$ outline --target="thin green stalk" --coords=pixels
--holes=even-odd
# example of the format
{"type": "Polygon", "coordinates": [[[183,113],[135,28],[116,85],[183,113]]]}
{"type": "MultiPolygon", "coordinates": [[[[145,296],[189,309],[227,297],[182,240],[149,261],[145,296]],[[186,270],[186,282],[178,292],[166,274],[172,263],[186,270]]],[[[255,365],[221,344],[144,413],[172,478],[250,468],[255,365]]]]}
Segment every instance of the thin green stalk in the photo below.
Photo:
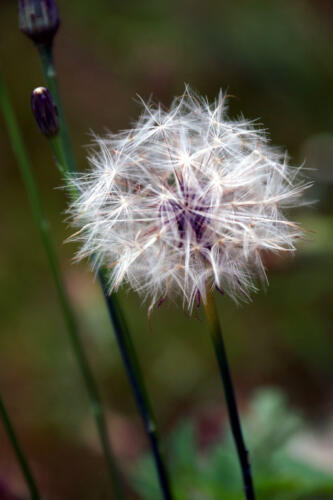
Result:
{"type": "Polygon", "coordinates": [[[39,53],[47,86],[56,104],[59,113],[60,129],[60,136],[66,163],[70,172],[75,172],[77,169],[75,159],[73,152],[69,133],[62,104],[58,87],[56,70],[54,62],[52,44],[48,45],[41,45],[35,44],[39,53]]]}
{"type": "MultiPolygon", "coordinates": [[[[106,269],[98,269],[98,275],[103,294],[122,358],[140,415],[150,444],[160,486],[164,500],[172,500],[173,496],[168,472],[160,443],[155,419],[146,389],[142,372],[126,322],[120,306],[114,295],[110,295],[105,277],[106,269]]],[[[65,177],[72,199],[76,198],[77,194],[73,185],[70,180],[72,173],[77,171],[75,162],[70,144],[70,140],[67,126],[60,130],[60,135],[50,139],[52,149],[56,158],[56,162],[60,171],[65,177]]],[[[60,94],[57,83],[56,74],[53,58],[52,47],[38,47],[40,55],[45,78],[49,89],[59,109],[60,125],[65,121],[62,109],[60,94]]]]}
{"type": "Polygon", "coordinates": [[[205,310],[209,326],[210,333],[216,356],[222,380],[227,406],[228,414],[232,431],[238,454],[242,473],[245,496],[246,500],[255,500],[255,496],[249,459],[248,452],[246,448],[241,428],[240,420],[232,381],[229,366],[227,355],[223,339],[221,326],[219,320],[213,293],[207,290],[207,300],[205,304],[205,310]]]}
{"type": "Polygon", "coordinates": [[[98,433],[107,464],[108,472],[115,492],[119,500],[124,498],[120,484],[119,474],[109,441],[102,403],[96,383],[82,344],[80,338],[78,328],[66,289],[65,289],[55,251],[53,246],[48,222],[44,214],[37,187],[32,173],[32,169],[10,101],[0,73],[0,102],[13,149],[20,169],[36,223],[39,229],[42,242],[51,271],[73,351],[77,361],[89,396],[98,433]]]}
{"type": "Polygon", "coordinates": [[[106,269],[100,269],[98,275],[111,320],[113,324],[118,344],[139,411],[141,415],[146,433],[150,444],[155,465],[160,486],[164,500],[172,500],[173,496],[168,471],[166,467],[164,453],[161,444],[157,429],[157,425],[145,385],[142,373],[133,343],[124,318],[115,295],[111,296],[108,291],[107,281],[105,277],[106,269]]]}
{"type": "Polygon", "coordinates": [[[36,484],[29,466],[23,451],[20,446],[17,437],[3,401],[0,394],[0,414],[4,424],[5,429],[13,448],[27,485],[32,500],[40,500],[41,498],[36,484]]]}
{"type": "MultiPolygon", "coordinates": [[[[108,271],[104,268],[98,269],[98,277],[114,331],[122,358],[138,409],[140,413],[143,423],[151,448],[159,482],[164,500],[172,500],[173,498],[168,471],[165,464],[164,455],[157,430],[157,426],[139,362],[126,322],[119,303],[115,294],[111,296],[109,293],[106,276],[108,271]]],[[[50,139],[50,143],[59,169],[68,185],[68,189],[72,199],[75,200],[78,195],[73,184],[71,182],[71,175],[65,161],[65,157],[62,145],[61,137],[57,136],[50,139]]]]}

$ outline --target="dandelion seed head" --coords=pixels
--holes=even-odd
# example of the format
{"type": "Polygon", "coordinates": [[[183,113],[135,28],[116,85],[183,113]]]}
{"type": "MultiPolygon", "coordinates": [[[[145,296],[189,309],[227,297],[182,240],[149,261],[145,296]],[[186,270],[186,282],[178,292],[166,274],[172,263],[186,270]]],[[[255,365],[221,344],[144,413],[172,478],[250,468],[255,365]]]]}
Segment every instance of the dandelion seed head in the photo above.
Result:
{"type": "Polygon", "coordinates": [[[96,146],[90,156],[91,170],[73,179],[80,194],[69,210],[74,222],[80,229],[74,237],[82,242],[77,258],[91,256],[95,266],[104,265],[109,269],[110,290],[116,290],[120,285],[127,284],[150,302],[150,306],[162,303],[166,296],[175,294],[191,310],[196,299],[205,301],[207,287],[216,287],[230,295],[234,300],[247,299],[256,288],[257,276],[265,283],[266,277],[262,256],[264,252],[295,252],[295,239],[302,236],[301,227],[285,218],[284,209],[300,204],[303,191],[308,186],[297,176],[299,170],[288,165],[286,155],[270,145],[266,133],[253,122],[244,119],[232,120],[227,117],[226,98],[221,92],[213,105],[186,87],[184,94],[174,99],[168,111],[160,105],[143,103],[143,112],[131,129],[96,139],[96,146]]]}

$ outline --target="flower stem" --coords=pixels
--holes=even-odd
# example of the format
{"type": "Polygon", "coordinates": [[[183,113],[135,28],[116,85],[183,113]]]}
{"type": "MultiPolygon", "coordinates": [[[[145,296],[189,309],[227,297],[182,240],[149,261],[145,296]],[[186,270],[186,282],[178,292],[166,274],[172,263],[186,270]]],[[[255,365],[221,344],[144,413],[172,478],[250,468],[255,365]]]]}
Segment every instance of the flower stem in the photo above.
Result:
{"type": "Polygon", "coordinates": [[[245,496],[246,500],[254,500],[255,496],[249,459],[242,432],[233,385],[231,377],[227,355],[223,339],[221,326],[219,320],[213,293],[207,290],[207,300],[205,304],[205,310],[209,326],[211,336],[221,376],[227,405],[228,414],[234,439],[236,445],[242,473],[245,496]]]}
{"type": "Polygon", "coordinates": [[[52,241],[48,222],[44,214],[37,187],[32,173],[32,169],[10,101],[3,81],[0,74],[0,101],[11,142],[30,202],[35,221],[39,229],[42,242],[51,271],[59,301],[69,336],[70,342],[89,396],[99,437],[106,461],[111,482],[119,500],[124,498],[120,485],[119,474],[109,442],[103,408],[96,382],[81,342],[77,324],[67,292],[64,286],[58,262],[52,241]]]}
{"type": "MultiPolygon", "coordinates": [[[[157,475],[164,500],[173,500],[168,472],[165,463],[159,437],[157,431],[157,426],[146,388],[142,372],[134,346],[128,329],[127,324],[119,303],[115,294],[110,295],[107,282],[106,274],[106,270],[102,267],[98,269],[98,277],[115,335],[122,359],[133,393],[151,448],[157,473],[157,475]]],[[[56,161],[56,163],[66,182],[72,199],[76,198],[78,194],[75,190],[74,186],[71,182],[71,175],[65,161],[65,157],[62,147],[61,137],[57,136],[49,139],[56,161]]]]}
{"type": "Polygon", "coordinates": [[[54,64],[53,51],[53,45],[40,45],[36,44],[36,47],[39,53],[47,86],[56,104],[59,113],[60,129],[60,134],[63,151],[68,168],[70,172],[74,172],[77,170],[69,133],[66,121],[58,87],[56,69],[54,64]]]}
{"type": "Polygon", "coordinates": [[[173,496],[171,490],[170,481],[159,439],[156,422],[145,385],[133,343],[128,330],[127,325],[121,311],[115,295],[111,296],[108,291],[107,281],[105,277],[105,271],[100,269],[98,275],[110,316],[113,324],[116,337],[121,354],[135,398],[138,407],[143,421],[144,427],[148,437],[152,452],[162,493],[165,500],[172,500],[173,496]]]}
{"type": "Polygon", "coordinates": [[[6,409],[3,401],[0,394],[0,414],[3,421],[6,432],[12,445],[26,482],[32,500],[40,500],[41,496],[40,495],[31,471],[24,454],[19,444],[18,439],[15,432],[9,416],[6,409]]]}
{"type": "MultiPolygon", "coordinates": [[[[161,448],[155,420],[139,362],[125,319],[115,295],[110,296],[105,275],[105,271],[102,267],[97,271],[100,283],[121,355],[134,396],[151,448],[161,490],[164,500],[172,500],[173,498],[169,476],[161,448]]],[[[58,108],[60,120],[60,136],[50,138],[50,143],[55,156],[57,165],[67,184],[71,198],[75,199],[77,195],[71,181],[71,174],[77,171],[72,151],[69,135],[62,108],[60,95],[57,83],[55,66],[53,59],[52,48],[38,47],[46,82],[58,108]]]]}

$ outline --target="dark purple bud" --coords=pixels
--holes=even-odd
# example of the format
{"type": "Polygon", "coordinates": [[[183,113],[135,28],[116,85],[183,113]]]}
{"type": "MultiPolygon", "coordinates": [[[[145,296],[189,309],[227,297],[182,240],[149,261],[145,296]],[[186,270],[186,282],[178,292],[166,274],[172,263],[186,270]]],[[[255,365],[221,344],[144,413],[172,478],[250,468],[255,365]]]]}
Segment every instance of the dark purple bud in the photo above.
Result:
{"type": "Polygon", "coordinates": [[[49,45],[51,44],[60,24],[60,20],[57,6],[55,0],[19,0],[19,27],[22,32],[36,43],[43,45],[49,45]]]}
{"type": "Polygon", "coordinates": [[[42,134],[48,137],[52,137],[58,134],[59,130],[59,124],[58,111],[50,92],[47,88],[43,87],[38,87],[32,92],[31,99],[31,105],[32,111],[38,126],[42,134]]]}

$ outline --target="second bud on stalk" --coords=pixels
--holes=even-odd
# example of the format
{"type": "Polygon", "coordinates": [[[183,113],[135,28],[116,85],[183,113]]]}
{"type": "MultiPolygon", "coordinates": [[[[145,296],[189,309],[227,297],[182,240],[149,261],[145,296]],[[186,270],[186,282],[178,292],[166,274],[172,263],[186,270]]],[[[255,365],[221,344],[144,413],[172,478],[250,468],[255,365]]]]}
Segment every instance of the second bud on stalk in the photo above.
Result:
{"type": "Polygon", "coordinates": [[[47,137],[53,137],[57,135],[60,127],[59,122],[58,111],[54,101],[51,94],[47,88],[43,87],[38,87],[32,92],[31,99],[31,106],[33,114],[41,133],[47,137]]]}

